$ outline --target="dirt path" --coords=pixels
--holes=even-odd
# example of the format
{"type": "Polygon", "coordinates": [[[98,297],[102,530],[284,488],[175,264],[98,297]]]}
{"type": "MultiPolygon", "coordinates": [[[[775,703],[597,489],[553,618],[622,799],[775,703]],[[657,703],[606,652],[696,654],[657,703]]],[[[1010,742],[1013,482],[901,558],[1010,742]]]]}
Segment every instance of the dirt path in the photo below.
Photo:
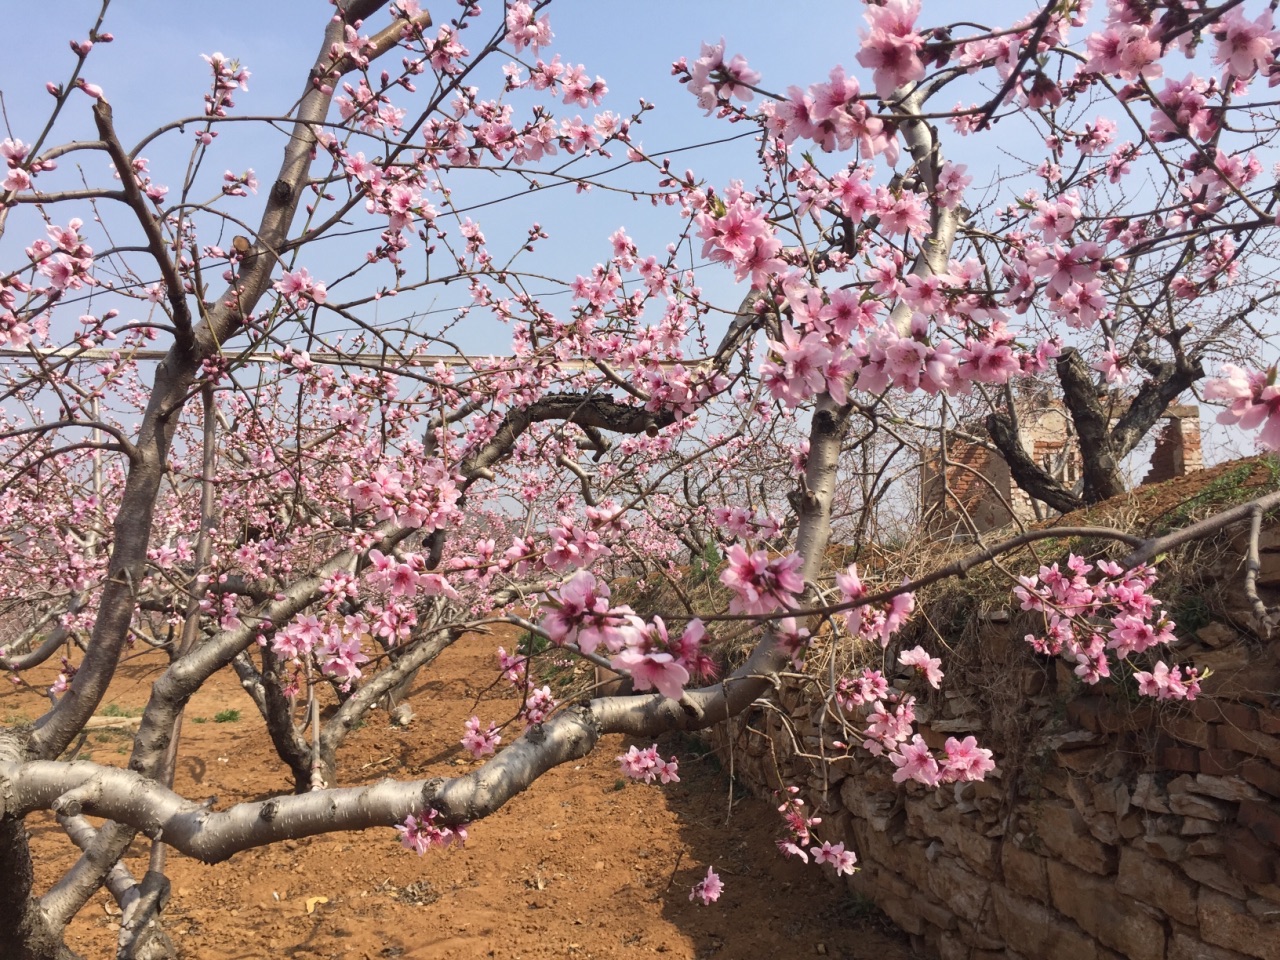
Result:
{"type": "MultiPolygon", "coordinates": [[[[581,765],[555,770],[494,816],[474,826],[465,849],[417,855],[400,849],[391,829],[319,837],[246,852],[211,868],[180,856],[171,858],[168,927],[191,960],[258,960],[263,957],[432,960],[568,958],[797,958],[818,956],[907,960],[905,944],[819,869],[785,861],[772,850],[778,817],[769,804],[738,796],[727,826],[729,781],[696,740],[668,747],[680,754],[682,783],[659,787],[622,781],[614,757],[628,745],[613,736],[581,765]],[[708,907],[689,903],[688,890],[713,863],[726,884],[721,902],[708,907]]],[[[445,653],[414,699],[419,716],[407,730],[391,727],[381,712],[355,733],[339,756],[344,781],[454,774],[474,764],[457,743],[468,715],[505,720],[516,708],[492,693],[474,707],[479,685],[495,675],[495,637],[468,637],[445,653]]],[[[287,788],[286,772],[271,750],[259,717],[229,672],[197,694],[188,710],[176,786],[188,798],[217,797],[218,808],[287,788]]],[[[77,917],[68,942],[92,960],[112,957],[116,907],[102,893],[77,917]]],[[[162,660],[149,654],[124,665],[103,712],[130,713],[142,705],[162,660]]],[[[70,862],[71,848],[51,819],[29,820],[43,883],[70,862]]],[[[123,763],[132,731],[95,730],[80,755],[105,763],[123,763]]],[[[35,692],[17,690],[0,696],[0,716],[37,715],[43,706],[35,692]]],[[[134,876],[144,872],[148,845],[140,840],[131,851],[134,876]]]]}

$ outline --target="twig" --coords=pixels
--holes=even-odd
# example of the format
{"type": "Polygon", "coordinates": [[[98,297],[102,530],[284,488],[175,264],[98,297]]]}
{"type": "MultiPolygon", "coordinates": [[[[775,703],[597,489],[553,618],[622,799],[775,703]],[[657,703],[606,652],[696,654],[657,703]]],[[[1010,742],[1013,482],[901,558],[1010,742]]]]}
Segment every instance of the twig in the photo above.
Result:
{"type": "Polygon", "coordinates": [[[667,885],[664,889],[664,892],[669,891],[675,880],[675,878],[683,858],[685,850],[681,849],[677,856],[677,858],[667,885]]]}
{"type": "Polygon", "coordinates": [[[591,507],[597,506],[597,502],[591,490],[589,475],[576,463],[562,453],[557,459],[557,463],[575,475],[579,480],[584,502],[591,507]]]}
{"type": "Polygon", "coordinates": [[[1270,639],[1275,623],[1273,616],[1259,596],[1257,589],[1257,581],[1261,566],[1259,546],[1263,509],[1259,502],[1251,504],[1251,522],[1246,564],[1245,592],[1252,605],[1264,639],[1270,639]]]}

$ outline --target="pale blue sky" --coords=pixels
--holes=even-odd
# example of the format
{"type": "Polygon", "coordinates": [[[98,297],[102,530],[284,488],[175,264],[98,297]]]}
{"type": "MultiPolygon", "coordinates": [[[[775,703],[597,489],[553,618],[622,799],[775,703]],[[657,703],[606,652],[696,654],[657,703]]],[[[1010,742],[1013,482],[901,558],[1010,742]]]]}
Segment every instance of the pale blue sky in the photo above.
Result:
{"type": "MultiPolygon", "coordinates": [[[[641,4],[607,0],[561,0],[549,8],[556,38],[549,51],[605,77],[611,91],[603,106],[625,115],[642,96],[657,105],[638,134],[648,151],[668,150],[728,136],[745,129],[704,117],[693,99],[670,75],[671,60],[697,57],[701,42],[726,38],[729,53],[741,52],[764,75],[763,86],[777,92],[823,80],[833,65],[842,63],[868,86],[867,73],[854,63],[863,6],[855,0],[806,0],[786,4],[756,0],[647,0],[641,4]]],[[[126,146],[161,122],[201,113],[210,72],[199,54],[219,51],[242,60],[253,73],[249,92],[238,94],[235,114],[276,114],[288,109],[300,92],[332,7],[324,0],[225,0],[216,4],[161,0],[114,0],[105,23],[117,40],[92,52],[84,77],[105,87],[126,146]]],[[[584,200],[566,190],[548,192],[475,212],[493,248],[504,251],[519,242],[531,220],[541,221],[556,241],[538,262],[540,270],[567,279],[607,257],[609,233],[624,224],[645,253],[659,254],[682,226],[676,213],[598,193],[584,200]]],[[[0,84],[11,134],[29,142],[35,138],[51,104],[43,85],[66,78],[74,62],[67,41],[84,37],[99,8],[99,0],[60,0],[55,4],[9,4],[5,24],[12,41],[0,63],[0,84]]],[[[252,167],[268,185],[284,139],[266,126],[226,126],[208,161],[206,198],[216,195],[222,170],[252,167]]],[[[1043,149],[1021,124],[1007,123],[990,136],[962,139],[943,130],[945,155],[968,165],[978,187],[1013,166],[1004,151],[1037,154],[1043,149]]],[[[757,181],[751,141],[673,156],[677,171],[689,166],[721,188],[733,176],[757,181]]],[[[1039,5],[1035,0],[988,0],[982,4],[924,0],[921,25],[981,15],[992,26],[1008,26],[1039,5]]],[[[416,293],[382,305],[380,319],[434,309],[446,318],[467,296],[455,285],[416,293]]],[[[156,182],[179,185],[191,147],[191,136],[174,133],[147,148],[156,182]]],[[[472,353],[508,352],[506,331],[474,315],[464,328],[449,334],[472,353]]],[[[15,213],[0,244],[0,261],[8,265],[43,228],[28,207],[15,213]]],[[[87,97],[75,97],[49,142],[94,137],[87,97]]],[[[316,249],[303,260],[320,277],[341,273],[367,244],[364,238],[347,250],[316,249]]],[[[731,309],[741,297],[728,270],[710,266],[698,273],[711,299],[731,309]]],[[[102,154],[83,154],[89,183],[109,183],[102,154]]],[[[257,221],[261,197],[227,206],[250,222],[257,221]]],[[[440,22],[458,9],[450,0],[426,4],[440,22]]],[[[75,163],[64,161],[62,171],[43,177],[46,184],[75,178],[75,163]]],[[[90,305],[68,303],[63,313],[106,310],[101,295],[90,305]]],[[[547,299],[547,307],[564,311],[569,299],[562,295],[547,299]]],[[[941,105],[980,97],[962,89],[941,105]]],[[[556,116],[580,112],[556,103],[556,116]]],[[[479,197],[493,196],[491,185],[481,183],[479,197]]]]}

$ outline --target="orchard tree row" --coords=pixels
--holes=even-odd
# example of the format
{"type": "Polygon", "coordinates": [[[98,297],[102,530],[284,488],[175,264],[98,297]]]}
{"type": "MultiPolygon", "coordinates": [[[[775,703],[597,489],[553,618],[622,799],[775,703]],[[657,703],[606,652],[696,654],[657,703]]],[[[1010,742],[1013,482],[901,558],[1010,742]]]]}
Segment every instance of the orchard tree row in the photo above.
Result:
{"type": "MultiPolygon", "coordinates": [[[[845,61],[811,77],[764,77],[724,39],[654,72],[654,89],[681,83],[708,115],[708,135],[749,134],[755,162],[718,181],[643,146],[650,104],[612,104],[605,79],[556,53],[548,2],[337,0],[296,10],[297,32],[313,30],[319,51],[273,114],[240,113],[251,70],[232,56],[207,52],[208,87],[186,116],[153,117],[93,79],[113,53],[109,2],[41,77],[4,75],[8,99],[48,97],[42,121],[0,140],[0,663],[17,686],[48,676],[48,712],[33,724],[0,727],[0,954],[64,959],[66,924],[104,884],[121,903],[120,958],[175,956],[163,919],[165,850],[215,862],[257,845],[323,832],[385,826],[418,853],[449,844],[547,772],[620,733],[637,741],[620,759],[628,776],[666,783],[679,767],[648,744],[665,731],[702,729],[746,709],[818,642],[838,647],[849,670],[823,679],[850,746],[883,756],[898,778],[932,785],[983,777],[994,758],[970,737],[933,752],[915,730],[915,689],[944,682],[939,651],[897,644],[919,588],[1064,531],[1020,531],[906,584],[882,569],[832,568],[830,548],[919,535],[909,489],[923,460],[956,436],[1003,457],[1018,485],[1049,510],[1067,512],[1125,490],[1125,460],[1177,399],[1195,389],[1267,447],[1280,446],[1280,389],[1264,359],[1277,288],[1279,36],[1266,0],[1047,0],[1004,22],[955,21],[955,3],[866,0],[845,61]],[[515,690],[507,714],[477,715],[452,734],[483,763],[455,779],[343,786],[342,742],[374,710],[431,724],[430,703],[405,700],[416,676],[469,630],[513,623],[539,642],[495,653],[493,678],[515,690]],[[172,790],[184,705],[217,671],[233,670],[261,714],[284,767],[279,797],[217,810],[172,790]],[[166,656],[123,769],[64,759],[100,706],[122,658],[151,646],[166,656]],[[649,249],[623,226],[568,238],[501,212],[497,199],[541,194],[584,213],[604,196],[631,196],[638,221],[660,224],[669,242],[649,249]],[[1023,446],[1019,398],[1060,399],[1084,468],[1077,485],[1023,446]],[[681,586],[697,568],[713,568],[727,602],[713,611],[682,603],[645,620],[618,597],[617,582],[681,586]],[[83,855],[51,888],[35,889],[24,819],[50,810],[83,855]],[[623,690],[558,701],[533,656],[538,648],[624,675],[623,690]],[[241,159],[255,136],[278,137],[279,168],[258,174],[241,159]],[[151,870],[135,879],[120,861],[139,833],[151,839],[151,870]],[[728,663],[721,645],[746,639],[747,655],[728,663]]],[[[1273,505],[1270,501],[1154,542],[1120,530],[1073,530],[1122,545],[1109,561],[1065,557],[1009,584],[1022,608],[1043,615],[1030,643],[1092,684],[1121,673],[1158,699],[1194,698],[1200,677],[1165,651],[1177,638],[1148,564],[1172,543],[1273,505]]],[[[845,874],[857,857],[789,802],[782,851],[845,874]]],[[[710,904],[722,887],[711,865],[692,895],[710,904]]]]}

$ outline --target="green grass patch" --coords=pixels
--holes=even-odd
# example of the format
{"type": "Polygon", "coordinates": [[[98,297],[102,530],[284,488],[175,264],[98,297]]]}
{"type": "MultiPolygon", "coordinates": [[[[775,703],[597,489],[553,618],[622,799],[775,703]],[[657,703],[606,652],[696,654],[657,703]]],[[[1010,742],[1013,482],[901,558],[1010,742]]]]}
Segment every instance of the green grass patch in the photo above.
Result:
{"type": "Polygon", "coordinates": [[[1242,463],[1218,476],[1195,495],[1153,520],[1151,526],[1151,535],[1162,535],[1186,526],[1202,517],[1254,499],[1280,486],[1280,460],[1273,455],[1242,463]],[[1267,472],[1261,483],[1246,484],[1259,466],[1267,472]]]}
{"type": "Polygon", "coordinates": [[[522,656],[531,658],[548,650],[552,644],[545,636],[528,631],[524,631],[517,641],[517,653],[522,656]]]}
{"type": "Polygon", "coordinates": [[[144,713],[144,708],[140,707],[123,707],[115,703],[111,703],[104,706],[99,714],[107,717],[128,718],[140,717],[144,713]]]}
{"type": "Polygon", "coordinates": [[[241,712],[237,709],[227,709],[216,713],[213,719],[215,723],[235,723],[240,721],[241,717],[241,712]]]}
{"type": "Polygon", "coordinates": [[[686,582],[689,587],[696,586],[714,577],[722,564],[723,560],[714,542],[708,542],[702,554],[691,559],[690,570],[686,582]]]}

